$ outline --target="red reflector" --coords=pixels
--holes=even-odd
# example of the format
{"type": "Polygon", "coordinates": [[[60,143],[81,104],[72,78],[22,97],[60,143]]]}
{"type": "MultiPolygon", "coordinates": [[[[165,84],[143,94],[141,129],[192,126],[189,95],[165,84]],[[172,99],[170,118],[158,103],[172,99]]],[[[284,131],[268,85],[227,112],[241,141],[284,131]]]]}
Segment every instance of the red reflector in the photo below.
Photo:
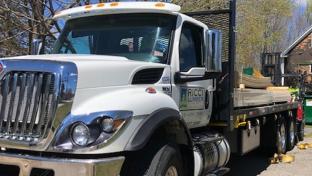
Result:
{"type": "Polygon", "coordinates": [[[298,121],[302,121],[303,119],[303,109],[301,104],[298,105],[297,114],[297,119],[298,121]]]}
{"type": "Polygon", "coordinates": [[[156,89],[152,87],[148,87],[148,89],[147,87],[145,91],[148,93],[153,94],[157,93],[156,92],[156,89]]]}

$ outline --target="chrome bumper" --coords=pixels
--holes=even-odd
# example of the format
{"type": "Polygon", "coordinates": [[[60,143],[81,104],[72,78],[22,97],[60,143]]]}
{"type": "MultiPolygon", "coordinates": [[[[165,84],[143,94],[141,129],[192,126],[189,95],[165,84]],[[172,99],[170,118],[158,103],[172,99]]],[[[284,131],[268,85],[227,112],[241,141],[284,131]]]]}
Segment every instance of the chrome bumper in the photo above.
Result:
{"type": "Polygon", "coordinates": [[[39,157],[20,155],[4,154],[0,154],[0,164],[5,165],[11,165],[18,166],[20,169],[19,176],[29,176],[33,168],[46,169],[54,171],[54,176],[118,176],[125,158],[123,157],[117,157],[101,159],[63,159],[39,157]]]}

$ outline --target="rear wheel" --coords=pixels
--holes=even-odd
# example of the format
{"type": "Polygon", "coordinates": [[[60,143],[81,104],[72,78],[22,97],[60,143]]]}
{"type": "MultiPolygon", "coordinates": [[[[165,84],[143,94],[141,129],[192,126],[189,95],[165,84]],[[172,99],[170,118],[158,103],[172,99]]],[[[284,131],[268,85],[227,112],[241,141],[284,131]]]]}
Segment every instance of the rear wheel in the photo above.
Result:
{"type": "Polygon", "coordinates": [[[283,118],[281,117],[280,117],[277,129],[277,135],[276,140],[277,152],[278,154],[282,154],[286,153],[287,148],[286,141],[287,136],[286,131],[285,123],[283,118]]]}
{"type": "Polygon", "coordinates": [[[292,114],[289,114],[289,117],[287,125],[287,149],[288,151],[293,149],[296,143],[296,126],[295,121],[292,114]]]}

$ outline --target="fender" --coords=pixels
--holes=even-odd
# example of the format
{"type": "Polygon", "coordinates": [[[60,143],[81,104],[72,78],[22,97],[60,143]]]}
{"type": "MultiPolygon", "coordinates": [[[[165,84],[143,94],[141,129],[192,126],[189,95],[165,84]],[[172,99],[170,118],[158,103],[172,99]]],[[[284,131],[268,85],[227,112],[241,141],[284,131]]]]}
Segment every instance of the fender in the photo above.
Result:
{"type": "Polygon", "coordinates": [[[179,113],[178,108],[174,100],[169,96],[159,91],[155,94],[146,93],[146,86],[125,86],[123,87],[111,87],[92,89],[81,89],[77,91],[73,107],[71,112],[71,116],[76,117],[87,117],[98,112],[106,112],[131,111],[133,116],[129,120],[127,124],[115,134],[111,140],[106,143],[100,144],[96,147],[83,150],[67,151],[71,153],[84,154],[99,154],[114,153],[139,149],[139,148],[143,147],[157,128],[164,124],[171,124],[176,122],[176,128],[172,128],[171,132],[176,133],[178,132],[182,134],[178,139],[181,144],[185,144],[189,146],[192,146],[190,135],[186,126],[179,113]]]}
{"type": "Polygon", "coordinates": [[[163,126],[165,126],[169,127],[169,133],[174,133],[176,137],[175,141],[179,144],[183,144],[187,146],[192,147],[193,146],[192,139],[191,135],[184,121],[177,110],[168,108],[163,108],[156,111],[151,114],[140,124],[132,137],[128,143],[125,149],[127,151],[133,151],[142,149],[147,143],[150,139],[152,135],[156,132],[156,130],[163,126]]]}

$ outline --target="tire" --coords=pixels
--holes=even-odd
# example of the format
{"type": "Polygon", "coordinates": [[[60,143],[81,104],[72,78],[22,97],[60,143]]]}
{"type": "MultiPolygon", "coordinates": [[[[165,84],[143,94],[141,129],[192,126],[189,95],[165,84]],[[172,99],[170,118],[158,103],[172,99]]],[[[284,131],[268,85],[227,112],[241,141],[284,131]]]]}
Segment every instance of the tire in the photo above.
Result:
{"type": "Polygon", "coordinates": [[[287,124],[287,151],[289,151],[293,149],[296,144],[296,124],[294,119],[292,115],[293,114],[289,114],[289,118],[287,124]]]}
{"type": "Polygon", "coordinates": [[[121,172],[121,176],[166,176],[166,174],[170,176],[170,172],[174,176],[185,176],[185,172],[183,168],[183,160],[178,147],[172,144],[165,144],[161,145],[156,142],[142,150],[131,154],[127,156],[121,172]]]}
{"type": "Polygon", "coordinates": [[[281,116],[279,120],[279,122],[277,127],[276,136],[277,134],[276,139],[276,143],[277,153],[280,154],[285,154],[287,150],[287,135],[285,123],[283,118],[281,116]]]}
{"type": "Polygon", "coordinates": [[[152,161],[146,174],[144,175],[149,176],[182,176],[184,175],[182,158],[180,153],[177,147],[175,147],[172,145],[165,145],[157,152],[152,161]]]}
{"type": "Polygon", "coordinates": [[[299,122],[298,126],[296,127],[298,127],[297,136],[299,141],[303,141],[304,139],[304,126],[305,126],[304,122],[299,122]]]}

